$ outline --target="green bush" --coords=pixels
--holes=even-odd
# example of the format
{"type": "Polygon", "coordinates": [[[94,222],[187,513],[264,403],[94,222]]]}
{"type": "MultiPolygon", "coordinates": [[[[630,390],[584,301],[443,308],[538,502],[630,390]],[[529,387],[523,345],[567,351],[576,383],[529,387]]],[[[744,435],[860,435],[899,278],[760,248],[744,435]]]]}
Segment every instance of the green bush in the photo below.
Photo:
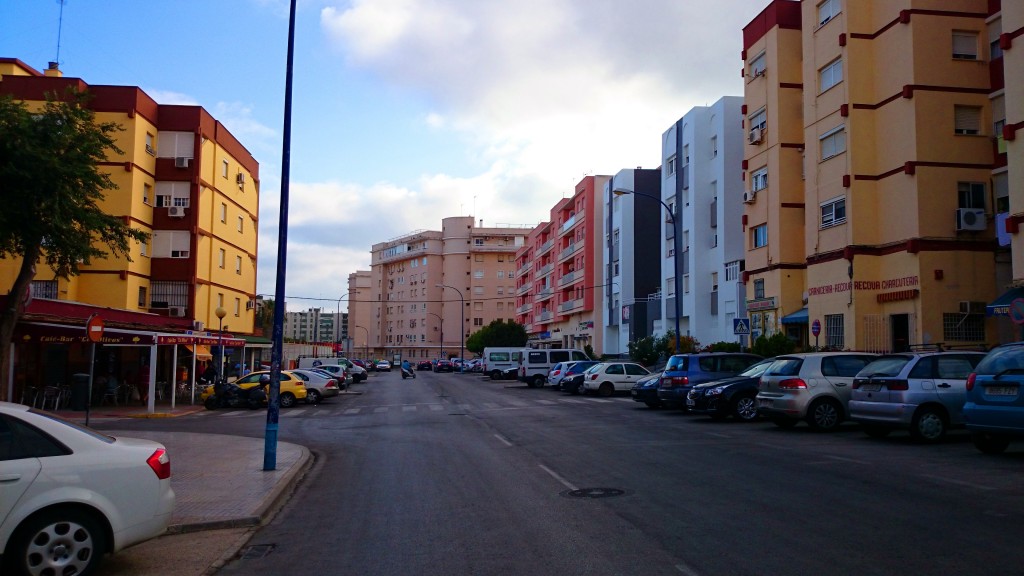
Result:
{"type": "Polygon", "coordinates": [[[657,363],[661,355],[661,351],[657,346],[657,339],[652,336],[648,336],[628,343],[629,356],[632,360],[645,366],[649,366],[657,363]]]}
{"type": "Polygon", "coordinates": [[[739,342],[733,342],[721,341],[709,345],[703,350],[709,352],[739,352],[743,349],[739,342]]]}
{"type": "Polygon", "coordinates": [[[753,353],[766,357],[772,357],[784,354],[792,353],[795,349],[796,343],[790,339],[782,332],[776,332],[769,337],[761,336],[756,339],[751,347],[753,353]]]}

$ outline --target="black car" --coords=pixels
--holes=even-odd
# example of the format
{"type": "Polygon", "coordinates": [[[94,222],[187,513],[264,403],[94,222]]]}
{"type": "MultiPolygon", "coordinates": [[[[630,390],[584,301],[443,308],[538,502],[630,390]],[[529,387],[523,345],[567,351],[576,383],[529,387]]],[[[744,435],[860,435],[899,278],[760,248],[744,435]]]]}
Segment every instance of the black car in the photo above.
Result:
{"type": "Polygon", "coordinates": [[[634,401],[645,403],[649,408],[659,408],[663,406],[662,402],[658,396],[658,389],[662,373],[657,372],[638,380],[631,390],[631,396],[634,401]]]}
{"type": "Polygon", "coordinates": [[[422,360],[417,363],[416,368],[418,370],[422,370],[431,371],[433,368],[433,364],[428,360],[422,360]]]}
{"type": "Polygon", "coordinates": [[[658,391],[658,396],[664,406],[687,409],[687,397],[689,392],[695,385],[738,375],[752,365],[762,360],[761,356],[746,353],[720,352],[707,352],[701,353],[683,354],[671,356],[662,375],[658,391]]]}
{"type": "Polygon", "coordinates": [[[584,377],[584,373],[577,373],[563,378],[560,383],[560,389],[564,392],[575,394],[581,394],[584,377]]]}
{"type": "Polygon", "coordinates": [[[758,406],[756,398],[761,376],[775,360],[769,359],[754,364],[736,376],[696,385],[688,392],[687,403],[689,410],[693,412],[707,414],[716,419],[723,419],[732,414],[738,421],[752,421],[758,419],[758,406]]]}
{"type": "Polygon", "coordinates": [[[565,391],[564,385],[566,380],[575,375],[580,375],[591,367],[601,362],[598,361],[591,361],[574,361],[571,366],[567,369],[565,374],[558,385],[558,389],[565,391]]]}
{"type": "Polygon", "coordinates": [[[448,360],[438,360],[434,368],[434,372],[454,372],[454,367],[452,363],[448,360]]]}

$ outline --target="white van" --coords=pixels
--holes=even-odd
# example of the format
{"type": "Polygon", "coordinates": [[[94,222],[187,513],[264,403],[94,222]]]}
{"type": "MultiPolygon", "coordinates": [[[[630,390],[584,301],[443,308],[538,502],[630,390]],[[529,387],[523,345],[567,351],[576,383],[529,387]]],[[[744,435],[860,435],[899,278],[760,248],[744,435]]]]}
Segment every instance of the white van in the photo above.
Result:
{"type": "Polygon", "coordinates": [[[572,361],[591,360],[583,351],[576,349],[528,349],[520,349],[518,380],[525,382],[531,387],[543,387],[546,381],[547,375],[555,363],[572,361]]]}
{"type": "Polygon", "coordinates": [[[519,347],[488,347],[484,349],[482,357],[483,366],[482,373],[488,375],[495,380],[501,379],[506,370],[518,367],[519,358],[523,349],[519,347]]]}

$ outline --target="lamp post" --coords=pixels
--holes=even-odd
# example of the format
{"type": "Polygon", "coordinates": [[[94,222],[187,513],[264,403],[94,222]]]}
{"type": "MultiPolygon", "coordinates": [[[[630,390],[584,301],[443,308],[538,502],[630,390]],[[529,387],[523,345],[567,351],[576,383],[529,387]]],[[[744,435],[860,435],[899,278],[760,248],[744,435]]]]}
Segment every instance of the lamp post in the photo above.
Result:
{"type": "Polygon", "coordinates": [[[433,313],[427,313],[438,318],[439,319],[440,331],[439,352],[439,356],[443,351],[444,344],[443,335],[443,319],[440,315],[433,313]]]}
{"type": "Polygon", "coordinates": [[[368,347],[368,329],[362,326],[357,326],[354,328],[360,328],[364,330],[365,334],[364,346],[364,350],[365,360],[369,360],[368,347]]]}
{"type": "MultiPolygon", "coordinates": [[[[347,292],[337,299],[337,309],[334,323],[335,333],[335,342],[336,344],[341,340],[340,319],[341,321],[340,310],[340,302],[352,293],[351,291],[347,292]]],[[[353,291],[357,293],[359,291],[353,291]]]]}
{"type": "Polygon", "coordinates": [[[435,287],[449,288],[454,290],[460,295],[460,372],[462,372],[464,367],[464,344],[465,338],[464,315],[464,298],[463,293],[459,289],[449,285],[438,283],[435,287]]]}
{"type": "Polygon", "coordinates": [[[223,380],[223,367],[224,361],[223,338],[223,319],[226,315],[226,310],[222,307],[218,306],[215,310],[215,314],[219,320],[219,329],[218,348],[219,352],[218,371],[218,380],[223,380]]]}
{"type": "Polygon", "coordinates": [[[660,197],[650,194],[617,187],[612,189],[614,195],[619,196],[632,194],[653,199],[661,203],[668,215],[669,221],[672,225],[674,234],[673,245],[674,290],[675,294],[674,302],[675,324],[675,353],[680,354],[680,342],[681,336],[680,332],[681,300],[682,296],[681,287],[681,277],[679,273],[679,259],[681,252],[681,235],[678,222],[672,209],[660,197]]]}

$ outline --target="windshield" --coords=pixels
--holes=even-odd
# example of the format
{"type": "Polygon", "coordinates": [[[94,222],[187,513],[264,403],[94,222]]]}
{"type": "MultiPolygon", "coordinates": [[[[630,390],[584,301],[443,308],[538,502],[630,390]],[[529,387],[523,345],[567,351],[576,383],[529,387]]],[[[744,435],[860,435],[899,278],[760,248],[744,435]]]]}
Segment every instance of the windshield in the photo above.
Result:
{"type": "Polygon", "coordinates": [[[601,364],[600,363],[592,366],[587,369],[584,373],[585,374],[589,374],[600,371],[601,364]]]}
{"type": "Polygon", "coordinates": [[[751,366],[739,374],[739,376],[748,377],[756,377],[762,375],[774,361],[772,360],[766,360],[751,366]]]}
{"type": "Polygon", "coordinates": [[[910,361],[912,357],[900,355],[901,356],[888,356],[877,359],[868,364],[858,372],[857,377],[894,377],[899,375],[902,370],[910,361]]]}
{"type": "Polygon", "coordinates": [[[1024,371],[1024,346],[1010,346],[994,349],[988,353],[978,365],[975,372],[981,375],[993,375],[1002,373],[1008,370],[1020,371],[1024,371]]]}
{"type": "Polygon", "coordinates": [[[683,371],[687,370],[688,362],[688,357],[681,355],[679,356],[674,356],[670,357],[665,369],[667,371],[683,371]]]}

